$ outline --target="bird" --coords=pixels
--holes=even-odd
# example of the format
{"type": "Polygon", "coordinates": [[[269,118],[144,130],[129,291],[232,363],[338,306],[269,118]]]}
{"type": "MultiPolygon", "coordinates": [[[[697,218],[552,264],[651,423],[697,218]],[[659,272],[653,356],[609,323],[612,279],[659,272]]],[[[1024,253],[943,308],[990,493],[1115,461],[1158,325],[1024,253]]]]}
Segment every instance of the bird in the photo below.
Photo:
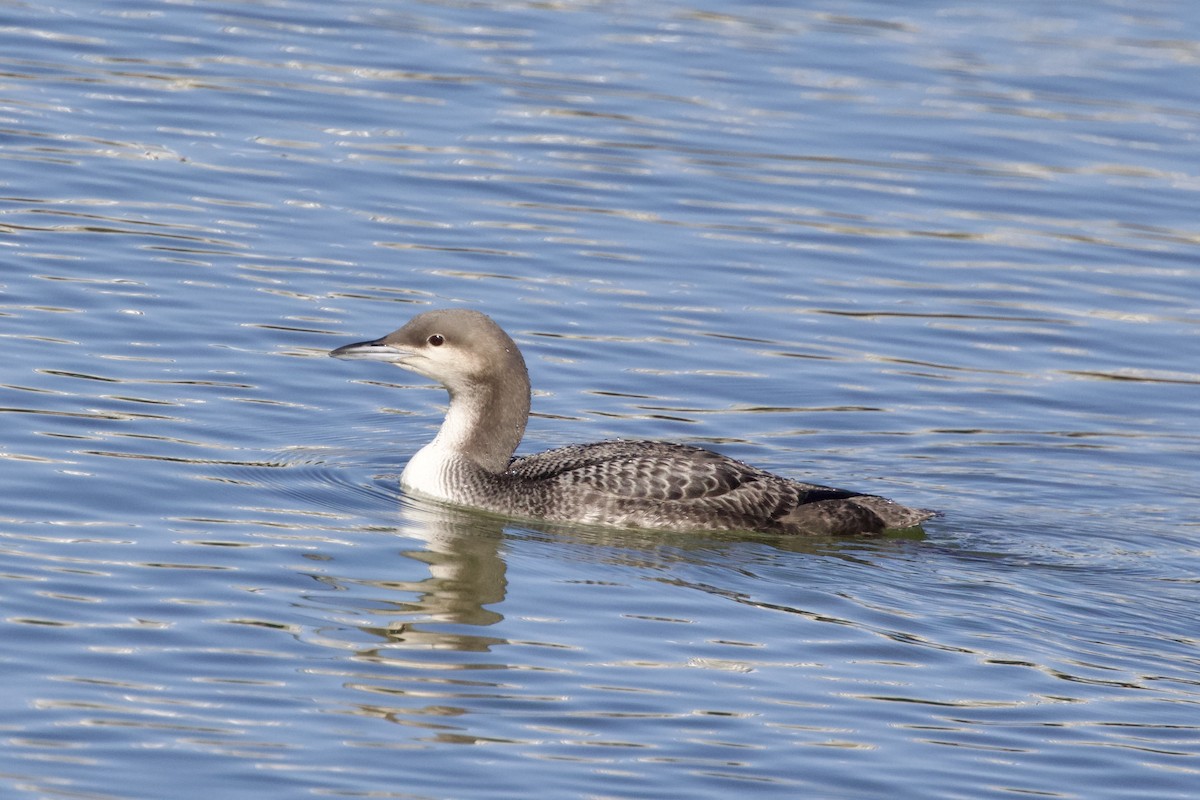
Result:
{"type": "Polygon", "coordinates": [[[512,518],[670,531],[734,531],[789,535],[858,535],[918,527],[936,512],[903,506],[884,497],[790,479],[698,446],[660,441],[613,440],[571,445],[523,456],[514,455],[524,435],[531,406],[531,387],[525,360],[513,339],[486,314],[466,307],[423,311],[398,329],[378,339],[344,345],[330,352],[333,358],[385,362],[433,380],[448,390],[449,407],[435,438],[412,456],[399,478],[403,490],[454,505],[475,508],[512,518]]]}

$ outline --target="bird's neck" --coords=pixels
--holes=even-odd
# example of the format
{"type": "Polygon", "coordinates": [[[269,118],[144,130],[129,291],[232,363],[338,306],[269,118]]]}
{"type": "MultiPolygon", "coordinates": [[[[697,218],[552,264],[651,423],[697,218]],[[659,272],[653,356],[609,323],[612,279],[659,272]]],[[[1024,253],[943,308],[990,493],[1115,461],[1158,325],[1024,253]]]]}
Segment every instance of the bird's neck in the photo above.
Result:
{"type": "Polygon", "coordinates": [[[435,439],[429,446],[447,457],[460,457],[468,459],[489,472],[499,473],[505,470],[523,436],[530,410],[530,390],[527,376],[523,369],[504,376],[501,382],[471,385],[464,389],[451,390],[449,410],[435,439]]]}

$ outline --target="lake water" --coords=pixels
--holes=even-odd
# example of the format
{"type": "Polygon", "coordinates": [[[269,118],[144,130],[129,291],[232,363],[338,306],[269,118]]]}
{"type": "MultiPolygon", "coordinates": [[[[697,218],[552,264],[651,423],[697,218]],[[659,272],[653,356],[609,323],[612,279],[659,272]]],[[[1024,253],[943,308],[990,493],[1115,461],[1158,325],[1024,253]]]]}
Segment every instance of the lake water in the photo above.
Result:
{"type": "Polygon", "coordinates": [[[1194,798],[1200,791],[1200,432],[1200,5],[1169,0],[1041,3],[405,2],[27,0],[0,4],[0,499],[0,795],[16,798],[730,798],[1194,798]],[[399,369],[327,359],[331,347],[388,333],[423,308],[479,307],[506,327],[525,350],[536,392],[523,452],[610,436],[697,442],[779,472],[942,510],[921,535],[842,540],[635,532],[507,523],[402,497],[395,476],[441,421],[445,394],[399,369]]]}

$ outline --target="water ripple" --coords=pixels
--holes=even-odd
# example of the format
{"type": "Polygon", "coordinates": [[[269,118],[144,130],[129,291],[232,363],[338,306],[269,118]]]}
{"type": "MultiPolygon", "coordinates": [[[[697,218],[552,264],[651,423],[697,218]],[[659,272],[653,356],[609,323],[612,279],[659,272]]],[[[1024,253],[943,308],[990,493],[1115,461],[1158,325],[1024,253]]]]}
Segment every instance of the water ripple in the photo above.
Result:
{"type": "Polygon", "coordinates": [[[855,2],[836,9],[579,4],[145,4],[133,7],[54,0],[13,5],[0,29],[0,295],[6,374],[0,386],[0,579],[5,741],[0,770],[17,795],[158,798],[166,775],[183,800],[196,795],[478,797],[565,796],[710,797],[746,789],[781,796],[880,797],[917,785],[938,796],[1191,797],[1196,749],[1195,533],[1196,129],[1190,8],[1012,5],[896,12],[855,2]],[[525,451],[581,440],[652,437],[703,443],[789,475],[881,493],[943,510],[923,536],[851,542],[636,532],[519,523],[432,506],[398,492],[396,474],[441,422],[446,396],[405,373],[326,359],[331,347],[384,333],[428,306],[485,308],[524,348],[536,390],[525,451]]]}

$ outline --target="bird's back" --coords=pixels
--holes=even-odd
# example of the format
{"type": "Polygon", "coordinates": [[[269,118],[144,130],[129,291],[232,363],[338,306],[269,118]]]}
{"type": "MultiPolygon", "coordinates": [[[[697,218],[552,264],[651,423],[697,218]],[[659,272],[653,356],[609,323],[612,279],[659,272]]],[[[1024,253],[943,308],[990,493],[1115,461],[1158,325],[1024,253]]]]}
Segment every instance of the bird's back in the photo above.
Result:
{"type": "Polygon", "coordinates": [[[609,441],[560,448],[512,460],[506,473],[511,503],[530,506],[512,510],[546,518],[653,528],[727,530],[749,530],[783,533],[856,534],[915,525],[930,515],[869,495],[790,480],[703,448],[670,443],[642,441],[609,441]]]}

